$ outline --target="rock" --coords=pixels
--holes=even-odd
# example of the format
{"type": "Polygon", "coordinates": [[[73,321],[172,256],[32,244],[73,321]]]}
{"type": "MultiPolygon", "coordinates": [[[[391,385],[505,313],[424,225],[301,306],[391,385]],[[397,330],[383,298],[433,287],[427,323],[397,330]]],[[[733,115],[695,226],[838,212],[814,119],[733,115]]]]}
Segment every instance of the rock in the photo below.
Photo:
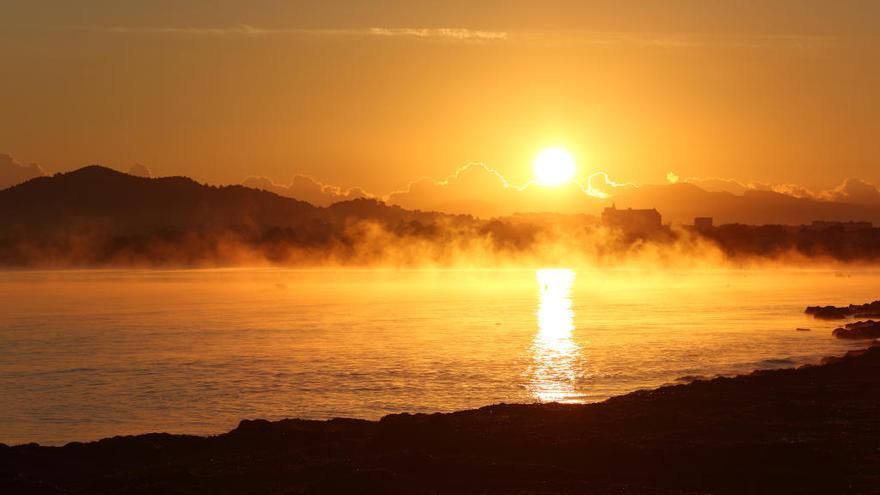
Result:
{"type": "Polygon", "coordinates": [[[829,320],[836,319],[845,319],[848,315],[847,308],[830,306],[818,307],[815,306],[806,308],[806,313],[812,315],[818,319],[825,319],[829,320]]]}
{"type": "Polygon", "coordinates": [[[818,319],[825,319],[829,320],[842,319],[849,317],[863,318],[868,317],[880,317],[880,300],[869,303],[858,305],[850,305],[846,307],[826,306],[808,306],[804,312],[812,315],[818,319]]]}
{"type": "Polygon", "coordinates": [[[843,328],[837,328],[831,333],[838,338],[845,339],[871,339],[880,338],[880,323],[873,320],[866,320],[868,321],[863,321],[846,324],[843,328]]]}
{"type": "Polygon", "coordinates": [[[675,379],[675,382],[682,383],[691,383],[699,381],[706,381],[712,379],[704,375],[687,375],[675,379]]]}
{"type": "Polygon", "coordinates": [[[861,319],[880,318],[880,312],[869,312],[867,313],[858,313],[853,315],[853,318],[861,319]]]}

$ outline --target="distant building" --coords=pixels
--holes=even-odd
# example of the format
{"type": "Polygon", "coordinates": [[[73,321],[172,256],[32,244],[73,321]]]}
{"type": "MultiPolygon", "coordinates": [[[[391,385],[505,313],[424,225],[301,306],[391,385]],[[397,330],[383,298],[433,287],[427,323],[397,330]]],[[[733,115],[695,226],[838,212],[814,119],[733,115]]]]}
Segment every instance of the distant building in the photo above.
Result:
{"type": "Polygon", "coordinates": [[[614,204],[610,207],[606,207],[602,213],[602,220],[604,224],[610,227],[617,228],[629,233],[646,233],[654,231],[662,227],[662,218],[659,212],[655,209],[617,209],[614,204]]]}
{"type": "Polygon", "coordinates": [[[841,229],[845,232],[849,232],[869,229],[873,228],[872,222],[862,221],[848,221],[844,222],[836,221],[824,221],[818,220],[812,222],[809,229],[820,231],[831,229],[841,229]]]}
{"type": "Polygon", "coordinates": [[[699,231],[704,231],[712,229],[714,225],[712,217],[696,217],[693,224],[695,229],[699,231]]]}

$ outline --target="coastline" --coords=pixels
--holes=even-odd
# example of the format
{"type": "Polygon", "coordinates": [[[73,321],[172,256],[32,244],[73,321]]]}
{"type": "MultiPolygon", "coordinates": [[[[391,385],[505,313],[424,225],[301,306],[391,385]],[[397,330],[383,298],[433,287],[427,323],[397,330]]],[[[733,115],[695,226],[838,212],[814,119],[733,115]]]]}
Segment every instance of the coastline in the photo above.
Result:
{"type": "Polygon", "coordinates": [[[28,445],[0,447],[0,490],[4,493],[399,493],[876,493],[880,486],[880,356],[880,344],[800,368],[759,371],[732,378],[723,377],[639,391],[591,404],[500,404],[451,413],[389,415],[378,421],[343,419],[316,421],[292,419],[276,421],[244,420],[231,432],[209,437],[157,433],[51,447],[28,445]]]}

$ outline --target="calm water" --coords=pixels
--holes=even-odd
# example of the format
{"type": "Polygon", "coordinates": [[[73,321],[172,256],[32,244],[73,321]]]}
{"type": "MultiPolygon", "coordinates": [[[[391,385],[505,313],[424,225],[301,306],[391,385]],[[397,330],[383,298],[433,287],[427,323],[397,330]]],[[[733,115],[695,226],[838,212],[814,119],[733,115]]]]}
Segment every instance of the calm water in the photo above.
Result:
{"type": "Polygon", "coordinates": [[[878,298],[880,274],[821,271],[771,271],[663,272],[548,269],[536,271],[320,271],[267,269],[218,271],[166,271],[6,272],[0,281],[0,442],[52,444],[153,431],[216,433],[231,429],[243,418],[326,418],[338,416],[377,418],[387,413],[448,411],[500,402],[595,401],[636,389],[661,385],[683,376],[740,373],[759,368],[788,367],[852,349],[854,345],[831,338],[832,324],[809,319],[802,312],[806,304],[864,302],[878,298]]]}

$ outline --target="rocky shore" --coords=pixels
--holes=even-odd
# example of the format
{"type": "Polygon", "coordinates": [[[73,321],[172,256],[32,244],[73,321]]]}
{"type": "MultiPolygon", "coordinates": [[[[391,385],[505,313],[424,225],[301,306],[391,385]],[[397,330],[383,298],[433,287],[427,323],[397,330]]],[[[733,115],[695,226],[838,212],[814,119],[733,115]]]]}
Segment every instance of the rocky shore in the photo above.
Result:
{"type": "Polygon", "coordinates": [[[862,321],[844,324],[845,327],[837,328],[831,333],[838,338],[849,339],[873,339],[880,338],[880,322],[876,322],[872,320],[862,321]]]}
{"type": "Polygon", "coordinates": [[[107,439],[91,443],[52,447],[29,445],[0,447],[0,493],[137,493],[248,493],[291,494],[346,493],[518,493],[648,494],[745,493],[755,494],[848,493],[880,493],[880,347],[876,346],[819,365],[786,370],[762,371],[734,378],[718,378],[634,393],[589,405],[498,405],[448,414],[388,416],[376,422],[345,419],[326,421],[243,421],[234,431],[213,437],[155,434],[107,439]]]}
{"type": "Polygon", "coordinates": [[[818,319],[834,320],[851,318],[865,318],[880,317],[880,300],[869,303],[856,305],[852,304],[848,306],[808,306],[804,312],[813,316],[818,319]]]}

